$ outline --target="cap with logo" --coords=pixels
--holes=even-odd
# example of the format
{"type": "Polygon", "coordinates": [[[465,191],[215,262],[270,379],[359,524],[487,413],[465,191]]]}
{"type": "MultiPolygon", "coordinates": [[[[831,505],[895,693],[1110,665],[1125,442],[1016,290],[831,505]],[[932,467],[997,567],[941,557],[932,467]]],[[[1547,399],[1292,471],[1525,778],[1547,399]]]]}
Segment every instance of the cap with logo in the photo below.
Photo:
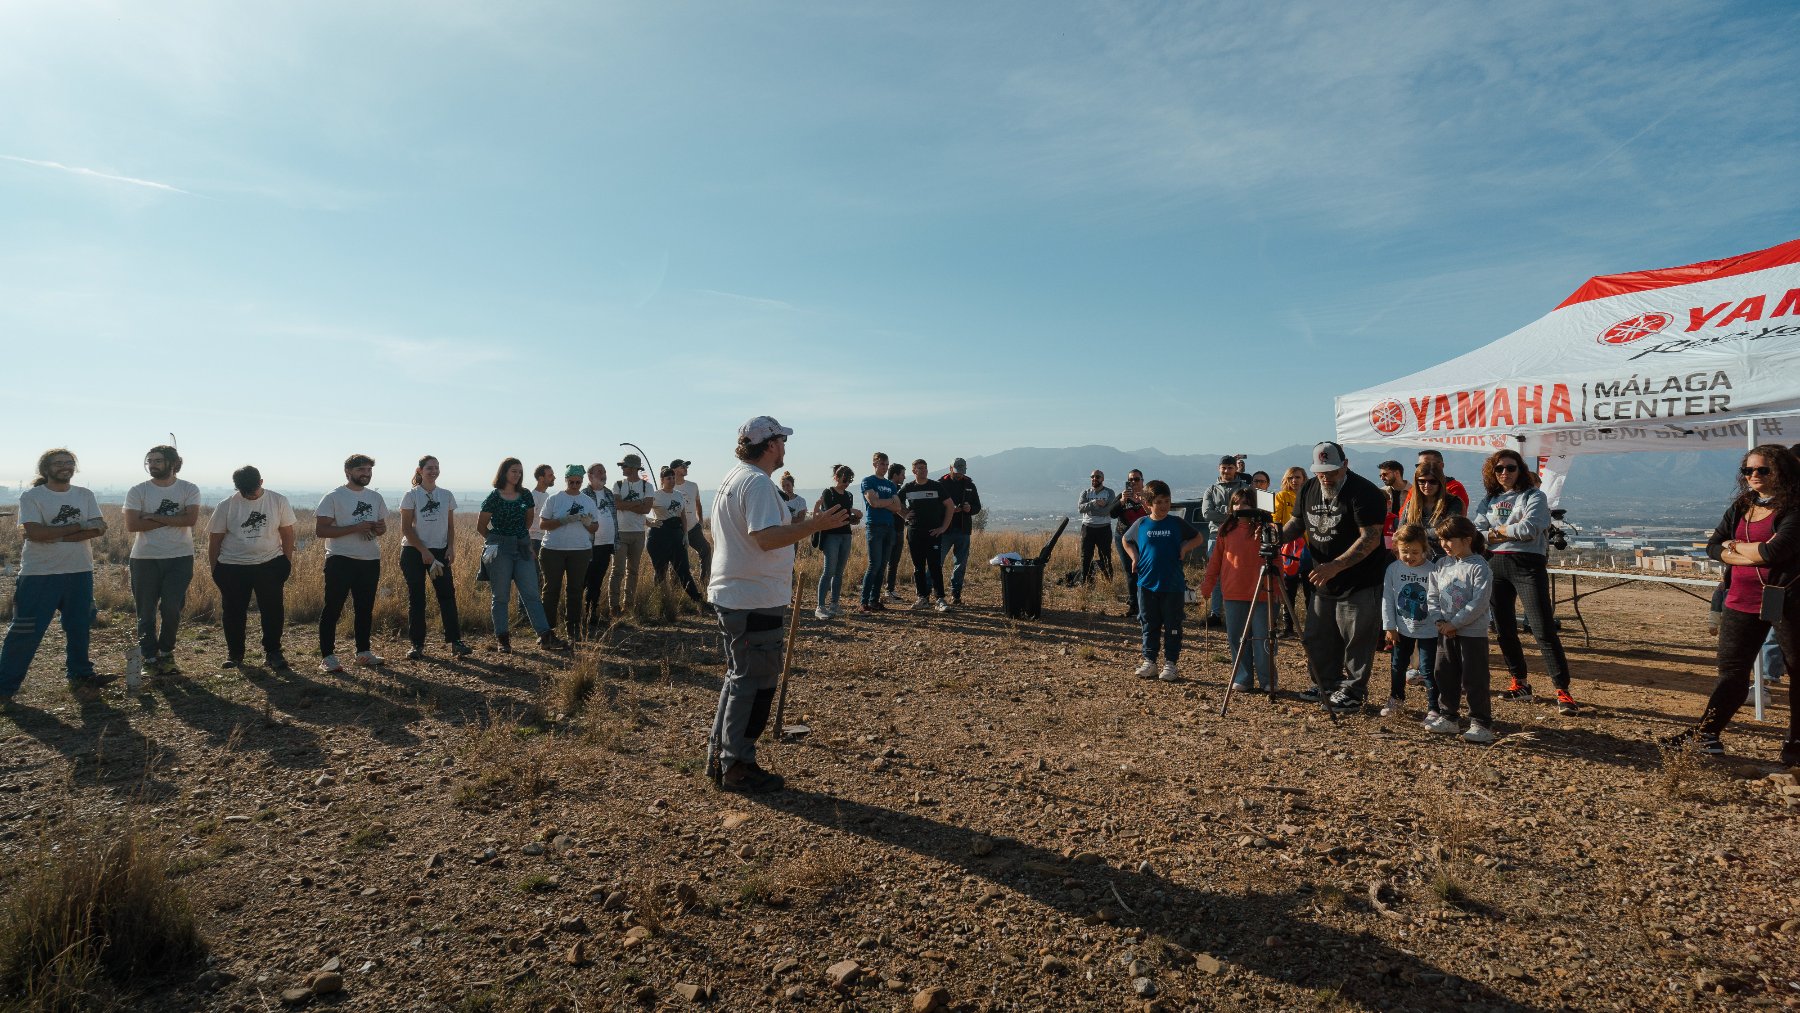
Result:
{"type": "Polygon", "coordinates": [[[1334,442],[1327,441],[1316,444],[1313,450],[1310,471],[1314,474],[1320,474],[1334,472],[1346,466],[1347,458],[1342,448],[1334,442]]]}
{"type": "Polygon", "coordinates": [[[793,435],[794,431],[781,425],[777,420],[769,416],[758,416],[743,424],[738,431],[739,438],[753,444],[761,443],[777,436],[786,437],[793,435]]]}

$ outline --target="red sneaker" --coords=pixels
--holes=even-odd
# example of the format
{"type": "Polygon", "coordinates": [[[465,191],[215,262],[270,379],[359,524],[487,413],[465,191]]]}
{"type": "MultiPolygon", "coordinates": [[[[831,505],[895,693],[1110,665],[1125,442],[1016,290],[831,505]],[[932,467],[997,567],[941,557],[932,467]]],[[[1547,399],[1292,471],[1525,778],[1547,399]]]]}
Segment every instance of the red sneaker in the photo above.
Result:
{"type": "Polygon", "coordinates": [[[1558,712],[1564,715],[1573,715],[1579,712],[1579,706],[1566,689],[1557,689],[1556,694],[1558,712]]]}

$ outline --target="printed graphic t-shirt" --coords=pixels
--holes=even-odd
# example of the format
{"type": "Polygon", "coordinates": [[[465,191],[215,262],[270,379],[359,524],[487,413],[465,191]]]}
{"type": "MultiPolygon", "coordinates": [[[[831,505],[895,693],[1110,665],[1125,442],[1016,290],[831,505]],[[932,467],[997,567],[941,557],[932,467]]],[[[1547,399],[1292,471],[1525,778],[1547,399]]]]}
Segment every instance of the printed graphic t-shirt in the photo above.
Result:
{"type": "MultiPolygon", "coordinates": [[[[873,492],[878,499],[891,499],[897,496],[899,489],[894,483],[883,476],[871,475],[861,479],[860,490],[864,495],[863,500],[867,502],[867,493],[873,492]]],[[[867,511],[866,522],[871,528],[893,526],[897,518],[891,510],[870,507],[867,511]]]]}
{"type": "Polygon", "coordinates": [[[1138,563],[1136,575],[1138,586],[1153,592],[1184,592],[1187,587],[1181,563],[1181,546],[1199,535],[1199,530],[1184,518],[1171,514],[1160,521],[1155,520],[1147,515],[1138,519],[1124,534],[1124,539],[1136,549],[1138,563]]]}
{"type": "Polygon", "coordinates": [[[257,565],[273,559],[282,553],[279,528],[295,526],[296,517],[287,497],[264,488],[256,500],[247,499],[239,492],[215,506],[209,525],[209,532],[223,535],[219,560],[220,564],[241,565],[257,565]]]}
{"type": "MultiPolygon", "coordinates": [[[[128,491],[124,507],[148,516],[175,517],[182,515],[190,507],[197,507],[200,503],[200,491],[193,483],[178,479],[168,487],[157,486],[152,480],[140,483],[128,491]]],[[[130,557],[136,559],[170,559],[195,555],[194,531],[192,527],[159,527],[135,533],[130,557]]]]}
{"type": "MultiPolygon", "coordinates": [[[[316,515],[340,526],[387,519],[388,511],[383,497],[372,489],[352,490],[346,485],[333,490],[322,499],[316,510],[316,515]]],[[[327,555],[366,560],[380,560],[381,552],[379,538],[370,532],[325,539],[327,555]]]]}
{"type": "Polygon", "coordinates": [[[578,551],[592,549],[593,540],[585,524],[597,517],[598,509],[593,499],[580,492],[573,494],[560,490],[547,496],[538,513],[540,526],[543,519],[564,520],[576,520],[581,523],[564,524],[552,530],[544,530],[542,548],[560,551],[578,551]]]}
{"type": "MultiPolygon", "coordinates": [[[[678,488],[672,491],[654,490],[651,495],[653,506],[648,516],[650,525],[659,527],[671,520],[680,519],[685,522],[688,512],[688,504],[685,497],[678,488]]],[[[685,530],[686,526],[684,522],[680,527],[685,530]]]]}
{"type": "MultiPolygon", "coordinates": [[[[46,486],[33,486],[20,495],[18,503],[18,518],[21,525],[28,522],[55,527],[79,526],[102,516],[91,490],[73,485],[65,492],[53,492],[46,486]]],[[[39,543],[25,538],[21,552],[20,577],[89,572],[93,569],[92,539],[72,542],[39,543]]]]}
{"type": "Polygon", "coordinates": [[[595,503],[599,524],[593,535],[592,542],[594,546],[612,546],[616,543],[617,512],[611,491],[605,488],[597,488],[590,485],[584,488],[583,495],[595,503]]]}
{"type": "MultiPolygon", "coordinates": [[[[1387,513],[1387,498],[1375,484],[1355,473],[1346,473],[1335,496],[1327,496],[1317,477],[1308,480],[1301,490],[1296,517],[1304,527],[1314,565],[1332,561],[1344,554],[1359,539],[1361,526],[1384,527],[1387,513]]],[[[1385,548],[1378,547],[1364,559],[1333,577],[1317,592],[1333,598],[1341,598],[1359,590],[1381,586],[1390,557],[1385,548]]]]}
{"type": "Polygon", "coordinates": [[[914,529],[930,531],[943,525],[946,515],[946,500],[939,484],[934,479],[922,481],[911,481],[901,488],[900,495],[907,508],[913,513],[909,526],[914,529]]]}
{"type": "Polygon", "coordinates": [[[410,489],[402,499],[401,511],[412,510],[414,519],[414,528],[419,538],[420,544],[404,538],[403,543],[422,550],[436,550],[445,548],[449,545],[451,513],[457,509],[456,499],[449,490],[439,488],[427,491],[421,485],[410,489]]]}
{"type": "MultiPolygon", "coordinates": [[[[645,480],[629,481],[622,479],[614,482],[612,489],[615,500],[619,504],[639,501],[649,498],[655,490],[653,486],[645,480]]],[[[617,528],[620,533],[644,532],[648,525],[647,515],[619,509],[617,513],[617,528]]]]}

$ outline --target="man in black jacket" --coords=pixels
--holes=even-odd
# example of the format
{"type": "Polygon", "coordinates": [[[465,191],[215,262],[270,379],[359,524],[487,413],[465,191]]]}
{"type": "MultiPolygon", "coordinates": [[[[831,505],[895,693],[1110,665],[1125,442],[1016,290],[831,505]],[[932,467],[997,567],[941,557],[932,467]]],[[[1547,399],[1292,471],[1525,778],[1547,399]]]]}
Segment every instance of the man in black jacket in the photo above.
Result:
{"type": "Polygon", "coordinates": [[[949,580],[952,605],[960,606],[970,546],[973,516],[982,510],[978,492],[974,483],[967,475],[967,462],[959,457],[953,461],[951,471],[940,478],[938,483],[945,493],[956,505],[949,528],[939,539],[941,561],[948,559],[953,548],[955,552],[955,564],[949,580]]]}

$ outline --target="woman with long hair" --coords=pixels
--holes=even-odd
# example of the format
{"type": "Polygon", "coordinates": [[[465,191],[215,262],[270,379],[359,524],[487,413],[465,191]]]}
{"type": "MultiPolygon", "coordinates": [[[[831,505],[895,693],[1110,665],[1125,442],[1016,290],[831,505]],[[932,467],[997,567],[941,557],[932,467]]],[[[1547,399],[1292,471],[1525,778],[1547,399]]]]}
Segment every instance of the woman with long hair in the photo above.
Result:
{"type": "Polygon", "coordinates": [[[1548,531],[1552,522],[1548,501],[1519,452],[1506,448],[1493,454],[1483,465],[1483,481],[1486,492],[1471,518],[1491,550],[1493,616],[1499,647],[1511,675],[1508,689],[1500,694],[1502,699],[1529,702],[1532,696],[1514,605],[1522,606],[1531,630],[1540,647],[1550,677],[1555,688],[1558,710],[1567,716],[1580,710],[1570,693],[1570,671],[1557,628],[1548,576],[1548,531]]]}
{"type": "Polygon", "coordinates": [[[1400,521],[1401,525],[1416,524],[1425,529],[1429,545],[1429,557],[1434,560],[1442,557],[1444,553],[1435,531],[1436,526],[1450,516],[1461,516],[1464,512],[1462,502],[1449,493],[1441,467],[1430,463],[1417,466],[1411,489],[1403,507],[1400,521]]]}
{"type": "MultiPolygon", "coordinates": [[[[1691,743],[1705,754],[1723,754],[1720,734],[1745,701],[1753,662],[1771,628],[1786,658],[1800,658],[1800,514],[1800,462],[1788,448],[1771,444],[1756,447],[1745,455],[1740,466],[1736,494],[1708,542],[1708,556],[1726,565],[1726,596],[1720,620],[1717,654],[1718,678],[1698,726],[1665,741],[1676,747],[1691,743]]],[[[1779,755],[1786,766],[1800,766],[1800,708],[1790,706],[1788,735],[1779,755]]]]}
{"type": "MultiPolygon", "coordinates": [[[[1297,597],[1303,586],[1300,563],[1305,547],[1304,535],[1282,547],[1281,558],[1285,604],[1283,637],[1298,636],[1294,625],[1297,597]]],[[[1295,466],[1284,470],[1280,491],[1274,495],[1273,522],[1279,527],[1283,527],[1292,516],[1299,493],[1307,478],[1306,468],[1295,466]]]]}
{"type": "Polygon", "coordinates": [[[456,500],[451,491],[437,487],[441,465],[433,455],[420,457],[409,490],[401,501],[402,547],[399,561],[408,592],[409,661],[423,657],[426,632],[426,604],[425,589],[428,579],[437,600],[445,641],[454,655],[461,656],[472,652],[462,640],[453,574],[456,500]]]}
{"type": "Polygon", "coordinates": [[[524,611],[537,635],[539,646],[554,650],[568,650],[569,644],[557,637],[546,619],[540,596],[538,567],[532,551],[530,536],[536,513],[532,492],[522,487],[524,471],[520,459],[509,457],[501,462],[493,481],[493,491],[484,499],[477,521],[477,533],[484,538],[483,570],[489,582],[492,596],[491,618],[501,654],[512,652],[507,621],[511,590],[516,584],[524,611]]]}
{"type": "Polygon", "coordinates": [[[832,468],[833,486],[822,491],[815,505],[819,513],[838,506],[847,511],[849,517],[845,525],[816,533],[817,544],[824,559],[817,590],[815,618],[828,619],[840,615],[839,599],[844,569],[849,555],[852,527],[861,519],[861,513],[856,507],[856,496],[848,492],[848,484],[854,477],[854,471],[846,465],[838,464],[832,468]]]}

